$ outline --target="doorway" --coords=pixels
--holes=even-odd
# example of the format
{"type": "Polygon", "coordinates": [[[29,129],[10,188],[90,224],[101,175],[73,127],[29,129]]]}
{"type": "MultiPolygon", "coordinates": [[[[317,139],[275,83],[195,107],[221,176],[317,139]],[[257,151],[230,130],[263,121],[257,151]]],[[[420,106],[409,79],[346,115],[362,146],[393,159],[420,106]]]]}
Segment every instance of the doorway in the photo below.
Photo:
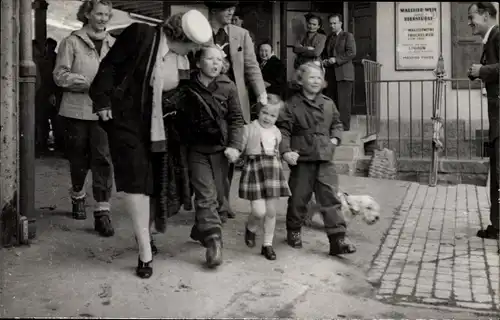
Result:
{"type": "Polygon", "coordinates": [[[303,38],[306,32],[306,26],[305,15],[308,13],[313,13],[319,16],[322,20],[322,30],[327,34],[330,32],[327,19],[330,14],[337,13],[343,14],[344,2],[318,1],[299,1],[295,2],[289,1],[283,1],[281,11],[282,17],[285,17],[286,25],[283,29],[281,38],[287,40],[282,42],[282,46],[281,50],[284,61],[287,68],[287,79],[291,81],[294,69],[293,66],[295,55],[293,52],[293,48],[298,41],[303,38]]]}
{"type": "Polygon", "coordinates": [[[376,32],[377,28],[376,13],[377,2],[349,2],[348,6],[349,26],[348,30],[353,33],[356,43],[357,54],[353,62],[355,70],[355,79],[353,96],[352,115],[367,115],[365,87],[365,81],[364,70],[362,60],[365,59],[376,61],[376,32]]]}
{"type": "Polygon", "coordinates": [[[269,1],[241,1],[238,6],[239,11],[241,11],[243,20],[243,27],[249,31],[255,39],[253,39],[256,47],[261,43],[265,41],[273,41],[273,4],[269,1]]]}
{"type": "Polygon", "coordinates": [[[281,3],[281,12],[283,27],[286,22],[286,28],[282,28],[281,39],[287,39],[282,41],[281,54],[287,67],[287,79],[291,80],[293,73],[293,64],[295,56],[293,52],[293,48],[295,44],[306,32],[305,13],[313,12],[322,18],[323,25],[323,29],[326,33],[330,32],[327,22],[327,17],[333,13],[340,13],[344,18],[344,29],[353,33],[356,43],[357,53],[353,62],[355,70],[355,79],[353,96],[352,115],[367,115],[365,96],[365,85],[364,72],[362,61],[364,59],[376,61],[376,9],[377,3],[373,2],[346,2],[347,12],[344,11],[344,2],[316,1],[300,1],[294,2],[288,1],[281,3]]]}

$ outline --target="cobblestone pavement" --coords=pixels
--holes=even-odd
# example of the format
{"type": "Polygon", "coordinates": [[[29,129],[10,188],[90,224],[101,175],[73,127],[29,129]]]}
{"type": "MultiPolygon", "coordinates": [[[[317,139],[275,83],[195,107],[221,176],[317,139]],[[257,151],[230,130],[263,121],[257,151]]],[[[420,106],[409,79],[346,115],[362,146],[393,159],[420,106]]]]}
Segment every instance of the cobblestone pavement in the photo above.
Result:
{"type": "Polygon", "coordinates": [[[379,251],[376,255],[370,273],[371,278],[381,282],[377,297],[383,301],[394,303],[416,303],[438,305],[484,310],[499,310],[499,269],[498,242],[494,240],[484,240],[475,236],[479,226],[486,227],[489,223],[489,200],[486,188],[467,185],[430,187],[414,183],[409,188],[406,196],[379,251]]]}

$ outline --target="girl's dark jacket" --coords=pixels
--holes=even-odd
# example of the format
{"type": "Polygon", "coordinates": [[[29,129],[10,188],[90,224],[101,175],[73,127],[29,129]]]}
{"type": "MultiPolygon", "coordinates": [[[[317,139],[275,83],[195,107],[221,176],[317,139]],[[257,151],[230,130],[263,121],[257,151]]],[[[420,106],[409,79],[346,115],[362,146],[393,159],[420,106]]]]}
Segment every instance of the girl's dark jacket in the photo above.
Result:
{"type": "MultiPolygon", "coordinates": [[[[186,148],[179,143],[179,138],[173,124],[175,119],[166,116],[165,127],[167,138],[168,150],[164,153],[152,153],[150,140],[152,104],[152,91],[150,80],[159,44],[161,27],[155,27],[140,23],[134,23],[125,29],[119,36],[111,49],[101,63],[97,74],[91,86],[89,94],[94,104],[94,112],[111,108],[113,119],[102,124],[108,133],[110,149],[113,161],[116,187],[118,192],[152,195],[156,201],[155,224],[157,231],[164,232],[166,227],[166,218],[177,213],[183,204],[186,210],[191,210],[191,196],[186,157],[186,148]]],[[[189,70],[178,70],[182,82],[189,79],[189,70]]]]}

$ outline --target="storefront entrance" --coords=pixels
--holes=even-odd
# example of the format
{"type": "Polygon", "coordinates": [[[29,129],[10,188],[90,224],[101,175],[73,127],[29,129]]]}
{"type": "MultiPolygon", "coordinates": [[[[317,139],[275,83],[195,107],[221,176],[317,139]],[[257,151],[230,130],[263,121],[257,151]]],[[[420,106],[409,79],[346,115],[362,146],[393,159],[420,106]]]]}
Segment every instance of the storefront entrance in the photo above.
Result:
{"type": "Polygon", "coordinates": [[[273,41],[273,4],[269,1],[240,1],[238,8],[243,16],[243,27],[251,32],[255,38],[254,41],[256,46],[265,41],[273,41]]]}
{"type": "Polygon", "coordinates": [[[362,62],[363,59],[376,60],[376,3],[366,2],[350,2],[304,1],[296,2],[283,2],[282,7],[281,14],[285,16],[287,24],[282,32],[282,39],[281,58],[287,63],[287,78],[291,80],[293,73],[293,63],[296,55],[293,52],[293,48],[296,42],[303,37],[306,32],[305,14],[312,12],[321,17],[323,21],[322,27],[323,31],[327,34],[331,32],[327,19],[330,14],[337,13],[341,14],[344,18],[344,30],[352,32],[356,40],[357,54],[353,62],[355,66],[355,70],[354,101],[352,110],[353,114],[366,115],[366,110],[364,72],[362,62]]]}
{"type": "Polygon", "coordinates": [[[305,15],[308,13],[314,13],[322,18],[322,29],[327,35],[330,31],[328,24],[328,15],[335,13],[343,14],[343,2],[308,1],[298,1],[296,2],[288,1],[282,3],[283,8],[282,11],[286,18],[287,25],[281,27],[285,29],[282,33],[282,46],[281,50],[282,54],[282,59],[286,61],[287,69],[287,78],[291,80],[294,70],[293,65],[295,57],[293,52],[293,48],[298,41],[303,38],[306,33],[306,26],[305,15]]]}
{"type": "Polygon", "coordinates": [[[362,60],[365,59],[376,61],[376,32],[377,28],[376,21],[376,2],[348,2],[348,15],[349,21],[347,30],[353,33],[356,43],[357,55],[353,62],[355,69],[355,79],[352,110],[353,115],[367,115],[365,87],[365,75],[362,60]]]}

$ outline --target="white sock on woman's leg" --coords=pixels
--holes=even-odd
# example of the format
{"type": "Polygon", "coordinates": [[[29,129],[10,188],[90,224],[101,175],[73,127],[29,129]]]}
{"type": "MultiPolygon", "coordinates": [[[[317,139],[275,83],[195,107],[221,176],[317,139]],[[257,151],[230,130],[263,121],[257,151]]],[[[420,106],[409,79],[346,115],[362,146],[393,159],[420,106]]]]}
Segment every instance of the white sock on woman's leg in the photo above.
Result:
{"type": "Polygon", "coordinates": [[[275,230],[276,220],[276,216],[275,201],[273,200],[267,200],[266,203],[266,214],[264,217],[264,227],[263,246],[272,246],[275,230]]]}
{"type": "Polygon", "coordinates": [[[137,238],[139,249],[139,256],[142,262],[148,262],[152,260],[152,255],[150,241],[150,202],[149,196],[142,194],[130,194],[126,193],[124,199],[126,206],[132,219],[134,232],[137,238]]]}

